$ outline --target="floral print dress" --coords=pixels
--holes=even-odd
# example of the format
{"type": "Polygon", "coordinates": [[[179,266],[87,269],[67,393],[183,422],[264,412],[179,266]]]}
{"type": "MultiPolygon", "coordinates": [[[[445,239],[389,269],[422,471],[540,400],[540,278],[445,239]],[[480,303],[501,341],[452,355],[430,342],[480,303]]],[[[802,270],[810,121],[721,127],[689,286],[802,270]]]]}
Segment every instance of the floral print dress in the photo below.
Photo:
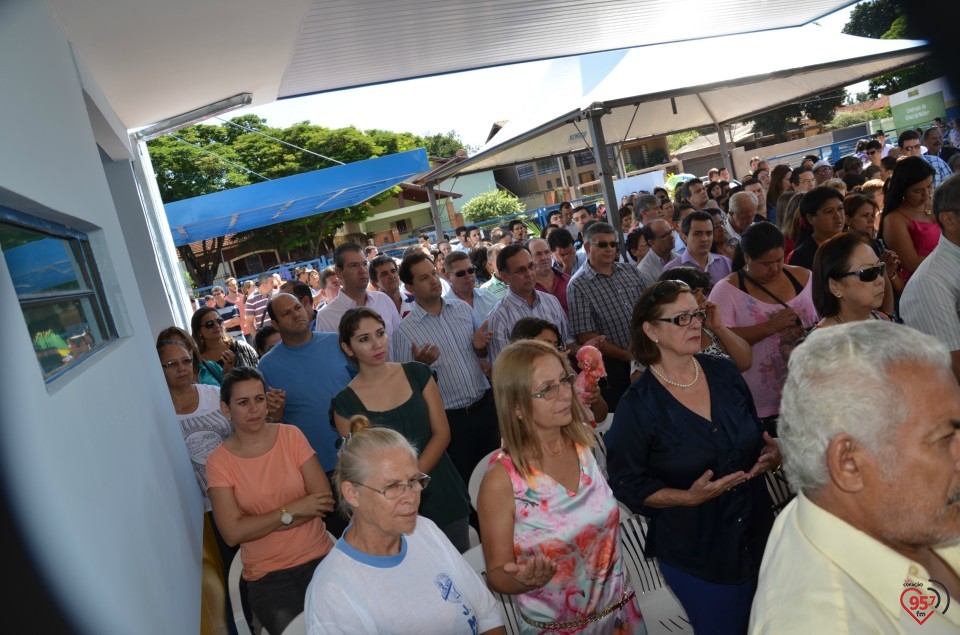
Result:
{"type": "Polygon", "coordinates": [[[619,507],[589,448],[577,444],[580,475],[578,491],[571,491],[534,467],[525,479],[516,470],[509,455],[501,452],[493,459],[504,466],[512,483],[515,505],[514,553],[521,560],[539,552],[557,564],[557,572],[547,585],[516,597],[525,621],[520,623],[522,633],[593,634],[609,634],[622,635],[647,632],[621,554],[619,538],[619,507]],[[595,622],[585,620],[622,602],[627,601],[595,622]],[[549,623],[569,624],[560,628],[544,628],[549,623]]]}

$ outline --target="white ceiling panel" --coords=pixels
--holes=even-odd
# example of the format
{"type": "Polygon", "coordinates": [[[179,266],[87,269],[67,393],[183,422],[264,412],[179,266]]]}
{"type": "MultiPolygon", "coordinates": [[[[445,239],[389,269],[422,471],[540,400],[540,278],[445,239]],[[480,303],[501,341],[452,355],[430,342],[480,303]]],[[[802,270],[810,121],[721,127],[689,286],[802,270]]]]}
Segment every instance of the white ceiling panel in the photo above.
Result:
{"type": "Polygon", "coordinates": [[[720,0],[327,0],[45,0],[119,117],[128,128],[141,127],[240,93],[252,92],[254,105],[294,96],[499,65],[672,41],[800,25],[854,3],[848,0],[720,0]]]}

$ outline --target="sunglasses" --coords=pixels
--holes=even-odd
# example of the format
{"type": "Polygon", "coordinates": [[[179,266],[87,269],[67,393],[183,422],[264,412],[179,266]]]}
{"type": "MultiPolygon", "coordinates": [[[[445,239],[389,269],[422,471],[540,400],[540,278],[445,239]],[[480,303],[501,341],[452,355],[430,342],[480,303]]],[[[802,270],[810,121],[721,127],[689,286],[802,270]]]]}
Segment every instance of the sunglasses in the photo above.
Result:
{"type": "Polygon", "coordinates": [[[863,268],[857,271],[847,272],[834,276],[834,279],[840,279],[853,276],[857,276],[861,282],[873,282],[879,277],[886,275],[886,263],[882,263],[872,267],[863,268]]]}
{"type": "Polygon", "coordinates": [[[595,246],[601,249],[606,249],[608,248],[617,249],[619,245],[619,241],[614,240],[609,242],[601,240],[596,241],[598,242],[593,243],[595,246]]]}
{"type": "Polygon", "coordinates": [[[474,266],[471,266],[461,271],[454,272],[454,275],[459,278],[465,277],[467,275],[474,275],[478,269],[474,266]]]}
{"type": "Polygon", "coordinates": [[[691,287],[685,282],[678,280],[663,280],[655,284],[652,288],[650,295],[647,299],[646,306],[648,310],[663,298],[678,291],[683,292],[692,292],[691,287]]]}
{"type": "Polygon", "coordinates": [[[212,328],[216,325],[221,325],[225,322],[221,317],[216,319],[212,319],[202,323],[201,326],[204,328],[212,328]]]}

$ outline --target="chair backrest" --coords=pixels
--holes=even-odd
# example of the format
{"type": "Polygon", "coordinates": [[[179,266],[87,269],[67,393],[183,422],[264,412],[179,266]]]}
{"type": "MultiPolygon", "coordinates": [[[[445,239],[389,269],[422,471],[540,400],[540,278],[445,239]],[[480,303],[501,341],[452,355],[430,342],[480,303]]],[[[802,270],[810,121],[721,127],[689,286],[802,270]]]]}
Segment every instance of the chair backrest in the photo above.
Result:
{"type": "Polygon", "coordinates": [[[283,631],[282,635],[306,635],[305,614],[302,612],[294,618],[283,631]]]}
{"type": "Polygon", "coordinates": [[[644,518],[638,514],[634,514],[620,502],[620,540],[622,556],[631,576],[635,590],[640,593],[647,593],[663,587],[664,581],[656,559],[646,557],[644,552],[648,527],[644,518]]]}
{"type": "Polygon", "coordinates": [[[775,516],[796,496],[790,489],[788,482],[782,473],[766,472],[764,475],[765,483],[772,500],[773,511],[775,516]]]}
{"type": "MultiPolygon", "coordinates": [[[[519,635],[521,621],[519,608],[513,596],[496,592],[491,589],[492,594],[499,604],[507,635],[519,635]]],[[[461,555],[481,577],[486,585],[487,582],[485,561],[481,545],[477,545],[461,555]]]]}
{"type": "Polygon", "coordinates": [[[479,491],[481,483],[493,456],[500,452],[500,448],[484,456],[478,463],[473,470],[470,477],[468,485],[468,492],[472,506],[476,511],[479,491]]]}
{"type": "Polygon", "coordinates": [[[238,635],[252,635],[244,613],[241,597],[240,586],[241,573],[243,568],[240,555],[240,550],[237,551],[231,563],[228,574],[228,591],[235,625],[238,635]]]}

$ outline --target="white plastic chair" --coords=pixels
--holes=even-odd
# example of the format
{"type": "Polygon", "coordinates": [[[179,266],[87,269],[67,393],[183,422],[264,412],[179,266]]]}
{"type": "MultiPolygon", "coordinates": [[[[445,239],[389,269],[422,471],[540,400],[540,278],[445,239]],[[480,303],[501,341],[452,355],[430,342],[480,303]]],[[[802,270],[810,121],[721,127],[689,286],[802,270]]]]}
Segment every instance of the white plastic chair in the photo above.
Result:
{"type": "Polygon", "coordinates": [[[773,511],[775,516],[780,513],[783,509],[796,495],[790,490],[788,482],[782,473],[766,472],[764,475],[765,483],[772,500],[773,506],[773,511]]]}
{"type": "Polygon", "coordinates": [[[664,581],[656,559],[646,557],[643,551],[646,541],[647,527],[645,519],[638,514],[632,514],[624,505],[620,503],[620,540],[622,557],[629,573],[649,635],[655,635],[681,633],[694,633],[682,607],[664,581]]]}
{"type": "Polygon", "coordinates": [[[493,456],[500,452],[500,448],[484,456],[478,463],[473,470],[470,477],[468,485],[468,492],[472,506],[476,511],[479,491],[481,483],[493,456]]]}
{"type": "MultiPolygon", "coordinates": [[[[491,589],[491,593],[500,605],[501,614],[503,618],[506,635],[519,635],[521,619],[519,609],[513,596],[496,592],[491,589]]],[[[478,545],[461,554],[468,563],[480,576],[486,585],[487,579],[485,574],[486,568],[482,546],[478,545]]]]}
{"type": "MultiPolygon", "coordinates": [[[[237,550],[229,569],[227,586],[235,625],[238,635],[253,635],[243,612],[243,606],[241,601],[240,582],[243,567],[240,556],[240,550],[237,550]]],[[[282,635],[298,635],[305,632],[305,625],[302,612],[284,631],[282,635]],[[299,620],[300,630],[290,630],[299,620]]],[[[328,531],[326,531],[333,544],[338,540],[328,531]]],[[[270,635],[266,629],[261,628],[259,635],[270,635]]]]}
{"type": "Polygon", "coordinates": [[[295,617],[283,631],[282,635],[306,635],[306,630],[305,615],[302,611],[298,616],[295,617]]]}

